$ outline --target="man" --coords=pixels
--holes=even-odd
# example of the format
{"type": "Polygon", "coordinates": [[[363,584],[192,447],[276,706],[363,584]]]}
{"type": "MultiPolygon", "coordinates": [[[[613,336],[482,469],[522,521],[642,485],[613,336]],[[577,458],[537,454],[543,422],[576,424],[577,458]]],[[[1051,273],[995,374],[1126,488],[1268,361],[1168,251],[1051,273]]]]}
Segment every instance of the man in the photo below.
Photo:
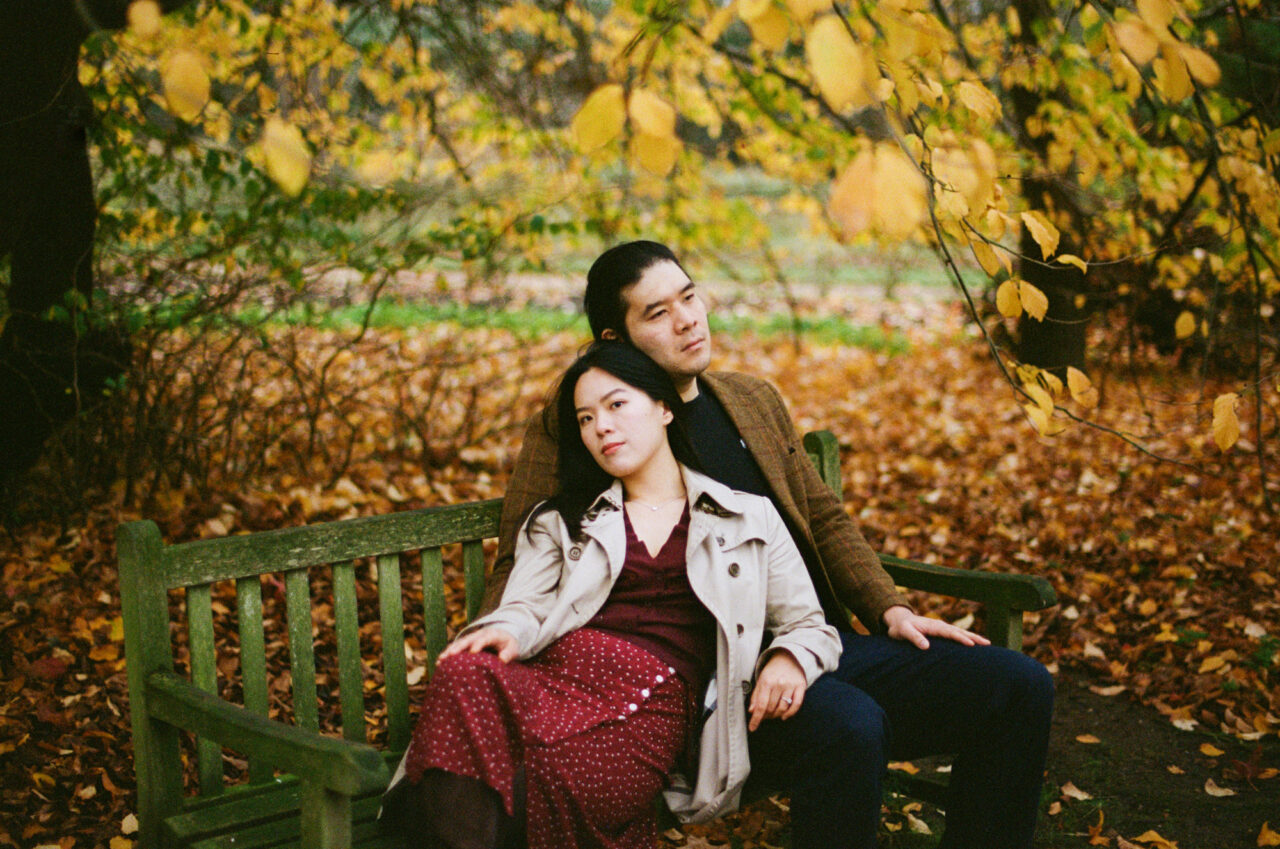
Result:
{"type": "MultiPolygon", "coordinates": [[[[584,305],[594,337],[625,340],[644,351],[670,374],[686,405],[680,413],[706,472],[734,488],[770,497],[782,514],[806,562],[828,619],[841,631],[843,652],[839,668],[803,691],[801,709],[788,721],[766,721],[750,736],[753,777],[790,788],[794,849],[874,848],[887,760],[954,752],[943,847],[975,849],[1030,847],[1034,831],[1052,707],[1053,681],[1042,665],[1017,652],[990,646],[986,639],[941,621],[917,615],[899,593],[848,515],[809,461],[778,391],[767,382],[742,374],[708,372],[712,348],[705,305],[672,251],[656,242],[640,241],[615,246],[600,256],[589,271],[584,305]],[[851,610],[872,635],[853,633],[846,609],[851,610]]],[[[497,561],[486,591],[485,610],[496,606],[510,570],[517,532],[526,512],[556,490],[555,423],[544,414],[531,421],[505,497],[497,561]]]]}

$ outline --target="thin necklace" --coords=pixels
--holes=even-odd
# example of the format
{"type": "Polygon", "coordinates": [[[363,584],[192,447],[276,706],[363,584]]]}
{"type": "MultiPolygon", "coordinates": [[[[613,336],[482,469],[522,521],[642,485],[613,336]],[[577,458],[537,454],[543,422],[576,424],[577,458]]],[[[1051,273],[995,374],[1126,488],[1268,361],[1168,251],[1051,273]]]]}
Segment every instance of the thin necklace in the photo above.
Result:
{"type": "Polygon", "coordinates": [[[627,499],[627,503],[642,506],[654,512],[677,501],[685,499],[686,495],[681,495],[654,506],[634,498],[627,499]]]}

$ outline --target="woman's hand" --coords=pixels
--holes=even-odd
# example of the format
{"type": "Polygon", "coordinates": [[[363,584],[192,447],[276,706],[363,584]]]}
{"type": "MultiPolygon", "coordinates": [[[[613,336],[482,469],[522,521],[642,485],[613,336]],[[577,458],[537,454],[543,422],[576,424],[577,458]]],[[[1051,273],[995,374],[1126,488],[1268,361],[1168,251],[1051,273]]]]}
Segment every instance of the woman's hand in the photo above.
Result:
{"type": "Polygon", "coordinates": [[[787,649],[779,649],[774,651],[761,670],[752,694],[748,708],[750,716],[748,731],[755,731],[764,719],[776,718],[784,720],[794,715],[800,708],[804,698],[807,682],[803,669],[787,649]]]}
{"type": "Polygon", "coordinates": [[[929,649],[928,634],[952,640],[965,645],[990,645],[990,640],[978,634],[962,629],[943,621],[917,615],[905,606],[892,606],[883,615],[889,637],[910,642],[921,649],[929,649]]]}
{"type": "Polygon", "coordinates": [[[438,658],[437,663],[452,655],[464,653],[477,653],[487,650],[493,651],[504,664],[518,657],[519,647],[515,637],[506,631],[495,627],[485,627],[457,638],[442,651],[438,658]]]}

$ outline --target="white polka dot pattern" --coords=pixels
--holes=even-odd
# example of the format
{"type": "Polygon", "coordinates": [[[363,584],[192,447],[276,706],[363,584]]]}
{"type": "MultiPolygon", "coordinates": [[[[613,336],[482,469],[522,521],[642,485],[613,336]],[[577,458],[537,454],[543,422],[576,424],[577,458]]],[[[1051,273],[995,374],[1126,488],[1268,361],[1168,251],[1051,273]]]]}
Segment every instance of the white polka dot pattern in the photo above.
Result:
{"type": "Polygon", "coordinates": [[[673,669],[648,652],[620,638],[589,628],[572,632],[529,661],[504,664],[491,652],[452,656],[440,664],[427,689],[406,762],[408,779],[417,782],[425,769],[437,768],[480,779],[500,793],[509,814],[513,809],[513,779],[518,765],[526,769],[528,846],[532,849],[599,847],[606,849],[651,849],[656,837],[653,802],[684,747],[691,715],[689,688],[673,669]]]}

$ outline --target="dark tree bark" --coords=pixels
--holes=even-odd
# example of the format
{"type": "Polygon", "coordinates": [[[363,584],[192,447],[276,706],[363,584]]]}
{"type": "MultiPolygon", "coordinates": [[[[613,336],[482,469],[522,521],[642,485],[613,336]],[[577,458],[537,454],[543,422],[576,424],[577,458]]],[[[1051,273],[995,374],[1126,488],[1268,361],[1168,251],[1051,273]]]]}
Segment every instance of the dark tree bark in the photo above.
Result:
{"type": "MultiPolygon", "coordinates": [[[[52,316],[51,309],[68,303],[68,293],[79,293],[78,303],[87,310],[93,294],[92,256],[96,211],[85,135],[93,112],[77,77],[80,44],[93,30],[124,27],[129,0],[1,0],[0,5],[0,257],[9,257],[9,281],[0,288],[7,300],[8,317],[0,334],[0,486],[33,463],[52,430],[90,403],[111,376],[120,374],[127,364],[128,347],[123,337],[84,321],[78,322],[52,316]]],[[[188,0],[162,0],[166,12],[188,0]]]]}
{"type": "MultiPolygon", "coordinates": [[[[1087,315],[1077,304],[1077,296],[1086,293],[1084,275],[1074,267],[1036,262],[1042,255],[1041,249],[1024,229],[1020,244],[1019,273],[1023,279],[1039,288],[1048,298],[1049,308],[1043,320],[1037,320],[1023,313],[1018,323],[1018,357],[1022,362],[1063,372],[1068,365],[1085,369],[1087,315]]],[[[1046,170],[1047,146],[1045,139],[1027,133],[1027,120],[1037,114],[1046,96],[1029,88],[1015,87],[1009,92],[1021,146],[1035,154],[1040,165],[1025,176],[1022,194],[1030,209],[1043,212],[1051,218],[1054,211],[1067,211],[1075,225],[1083,216],[1061,180],[1046,170]]],[[[1022,24],[1018,44],[1031,54],[1038,50],[1037,39],[1051,19],[1052,10],[1046,0],[1014,0],[1022,24]]],[[[1077,225],[1064,229],[1058,252],[1078,254],[1078,249],[1068,241],[1070,232],[1082,232],[1077,225]]]]}

